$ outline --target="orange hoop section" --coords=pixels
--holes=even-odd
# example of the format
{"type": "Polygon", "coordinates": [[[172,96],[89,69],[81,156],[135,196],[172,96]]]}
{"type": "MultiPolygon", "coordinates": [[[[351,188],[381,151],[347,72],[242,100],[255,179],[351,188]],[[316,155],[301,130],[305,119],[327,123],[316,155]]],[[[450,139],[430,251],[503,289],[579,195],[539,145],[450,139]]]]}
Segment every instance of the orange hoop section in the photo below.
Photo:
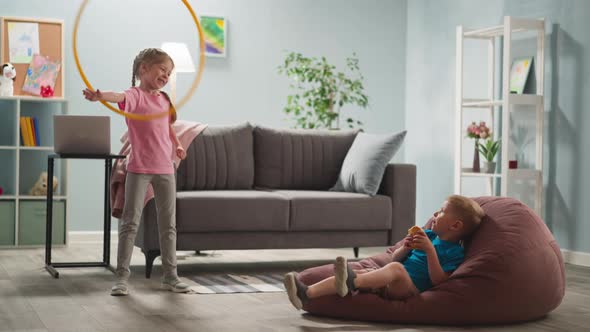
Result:
{"type": "MultiPolygon", "coordinates": [[[[147,115],[134,114],[121,111],[104,101],[100,101],[104,106],[116,113],[134,120],[141,120],[145,121],[170,115],[175,112],[175,109],[180,109],[193,95],[201,79],[205,61],[205,45],[203,33],[201,26],[194,11],[187,0],[181,0],[191,15],[194,21],[198,31],[199,43],[199,60],[197,73],[189,90],[185,96],[180,101],[177,105],[173,105],[168,112],[163,112],[147,115]]],[[[84,0],[80,6],[75,21],[73,32],[73,51],[77,69],[85,85],[91,90],[95,90],[88,80],[81,66],[77,50],[77,34],[80,20],[84,10],[89,1],[90,0],[84,0]]]]}

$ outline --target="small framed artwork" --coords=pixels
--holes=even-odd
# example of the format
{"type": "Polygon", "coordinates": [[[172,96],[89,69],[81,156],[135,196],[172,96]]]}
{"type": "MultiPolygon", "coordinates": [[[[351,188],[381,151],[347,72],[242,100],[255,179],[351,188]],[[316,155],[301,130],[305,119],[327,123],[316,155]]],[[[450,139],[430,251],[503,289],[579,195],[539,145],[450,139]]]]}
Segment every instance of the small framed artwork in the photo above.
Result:
{"type": "Polygon", "coordinates": [[[524,90],[530,70],[532,66],[533,61],[533,57],[526,57],[522,58],[518,58],[513,61],[512,66],[510,72],[510,84],[509,88],[511,93],[522,94],[524,90]]]}
{"type": "Polygon", "coordinates": [[[205,55],[211,57],[226,57],[227,53],[227,28],[228,26],[226,18],[221,16],[208,15],[200,16],[200,23],[202,28],[205,41],[205,55]]]}

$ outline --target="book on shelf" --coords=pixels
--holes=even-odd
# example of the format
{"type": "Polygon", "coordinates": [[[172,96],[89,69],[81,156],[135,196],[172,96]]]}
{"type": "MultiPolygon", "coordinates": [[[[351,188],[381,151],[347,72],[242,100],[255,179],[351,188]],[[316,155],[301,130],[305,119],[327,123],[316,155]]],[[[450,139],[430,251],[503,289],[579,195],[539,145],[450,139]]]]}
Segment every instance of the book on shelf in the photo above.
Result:
{"type": "Polygon", "coordinates": [[[20,131],[22,143],[23,146],[40,146],[39,133],[39,123],[37,117],[20,117],[20,131]]]}
{"type": "Polygon", "coordinates": [[[36,141],[36,146],[41,146],[41,144],[39,134],[39,122],[37,117],[33,117],[33,122],[34,130],[36,141]]]}

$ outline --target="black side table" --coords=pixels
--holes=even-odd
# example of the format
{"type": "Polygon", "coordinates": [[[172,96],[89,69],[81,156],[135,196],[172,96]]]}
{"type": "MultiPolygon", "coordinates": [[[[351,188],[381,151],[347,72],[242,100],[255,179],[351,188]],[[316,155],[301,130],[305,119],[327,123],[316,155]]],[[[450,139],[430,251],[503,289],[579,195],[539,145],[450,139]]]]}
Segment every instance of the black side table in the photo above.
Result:
{"type": "Polygon", "coordinates": [[[48,188],[52,188],[50,184],[53,178],[54,172],[54,159],[100,159],[105,160],[104,204],[104,213],[103,262],[67,262],[51,263],[52,237],[52,230],[53,218],[52,214],[53,206],[53,194],[52,190],[47,190],[46,203],[47,203],[46,214],[46,247],[45,256],[46,270],[55,278],[59,278],[59,273],[55,268],[82,267],[104,267],[114,272],[114,268],[110,264],[110,239],[111,223],[110,192],[110,179],[113,160],[126,158],[126,156],[109,154],[99,155],[77,154],[53,154],[48,156],[48,188]]]}

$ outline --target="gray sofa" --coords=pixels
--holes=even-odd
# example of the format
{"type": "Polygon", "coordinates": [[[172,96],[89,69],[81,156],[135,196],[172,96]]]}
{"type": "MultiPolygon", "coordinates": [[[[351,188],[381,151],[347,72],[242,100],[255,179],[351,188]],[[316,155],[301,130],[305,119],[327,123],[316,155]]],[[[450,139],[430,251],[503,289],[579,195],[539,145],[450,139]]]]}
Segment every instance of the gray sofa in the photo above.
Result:
{"type": "MultiPolygon", "coordinates": [[[[357,256],[359,246],[389,246],[397,242],[415,222],[416,184],[416,166],[407,164],[388,164],[378,194],[372,197],[364,194],[328,191],[336,182],[342,163],[356,135],[354,131],[280,130],[243,124],[231,127],[209,127],[187,147],[187,157],[179,166],[177,173],[177,208],[176,212],[177,250],[285,249],[294,248],[330,248],[353,247],[357,256]]],[[[144,209],[136,243],[146,256],[146,278],[150,277],[154,259],[160,254],[155,206],[153,199],[144,209]]]]}

